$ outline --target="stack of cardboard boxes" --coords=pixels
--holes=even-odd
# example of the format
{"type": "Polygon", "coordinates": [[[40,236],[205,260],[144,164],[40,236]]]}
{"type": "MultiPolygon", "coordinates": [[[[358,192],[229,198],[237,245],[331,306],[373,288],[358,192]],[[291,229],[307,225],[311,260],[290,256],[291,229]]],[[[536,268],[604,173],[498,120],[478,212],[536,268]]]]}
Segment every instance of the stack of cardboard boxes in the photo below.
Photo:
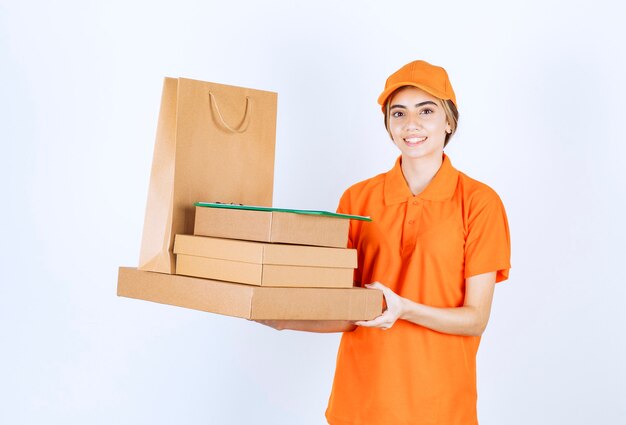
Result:
{"type": "Polygon", "coordinates": [[[353,287],[353,272],[357,265],[356,250],[347,248],[349,221],[346,217],[309,214],[304,212],[219,204],[207,204],[196,207],[193,235],[176,234],[173,250],[176,255],[176,276],[121,268],[118,286],[119,295],[245,318],[263,320],[361,320],[374,318],[382,312],[382,294],[378,291],[353,287]]]}
{"type": "Polygon", "coordinates": [[[117,295],[250,319],[365,320],[378,316],[382,309],[382,291],[353,287],[353,269],[357,266],[356,252],[347,248],[349,220],[321,212],[289,211],[272,209],[277,93],[182,78],[164,78],[143,234],[138,268],[120,267],[117,295]],[[217,199],[228,204],[213,204],[194,207],[194,202],[217,199]],[[229,203],[262,205],[258,208],[233,206],[229,203]]]}
{"type": "Polygon", "coordinates": [[[351,288],[353,284],[353,272],[357,265],[356,249],[346,249],[348,234],[349,219],[300,214],[295,212],[274,211],[270,208],[256,208],[207,204],[196,207],[194,236],[176,235],[174,251],[177,256],[177,274],[229,281],[252,285],[274,287],[314,287],[351,288]]]}

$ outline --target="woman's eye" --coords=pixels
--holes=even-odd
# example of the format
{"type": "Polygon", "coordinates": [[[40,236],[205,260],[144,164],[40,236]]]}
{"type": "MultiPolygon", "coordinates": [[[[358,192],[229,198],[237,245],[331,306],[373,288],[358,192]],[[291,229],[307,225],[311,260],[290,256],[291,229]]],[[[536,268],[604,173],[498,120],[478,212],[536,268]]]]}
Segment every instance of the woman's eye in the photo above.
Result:
{"type": "Polygon", "coordinates": [[[395,111],[397,112],[393,112],[392,115],[394,118],[398,118],[399,117],[404,116],[404,113],[400,111],[395,111]]]}
{"type": "Polygon", "coordinates": [[[426,108],[421,111],[421,113],[426,115],[431,114],[434,112],[432,109],[426,108]]]}

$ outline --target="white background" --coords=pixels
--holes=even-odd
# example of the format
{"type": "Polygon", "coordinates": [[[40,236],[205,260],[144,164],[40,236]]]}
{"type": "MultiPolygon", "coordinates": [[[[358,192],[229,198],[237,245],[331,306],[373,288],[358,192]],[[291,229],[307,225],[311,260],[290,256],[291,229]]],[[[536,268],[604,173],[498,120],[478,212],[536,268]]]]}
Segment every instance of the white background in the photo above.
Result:
{"type": "Polygon", "coordinates": [[[278,332],[244,320],[116,297],[117,266],[137,263],[163,76],[187,77],[279,92],[274,205],[333,210],[346,186],[391,168],[398,153],[388,140],[376,100],[389,73],[418,57],[446,67],[456,91],[461,114],[460,129],[446,150],[457,168],[491,185],[501,195],[509,214],[513,247],[511,279],[497,287],[491,320],[479,352],[479,415],[482,425],[574,424],[626,424],[626,359],[624,297],[625,140],[623,136],[626,62],[622,41],[626,35],[618,1],[441,2],[431,1],[176,1],[0,1],[1,272],[0,305],[0,424],[321,424],[332,380],[339,336],[278,332]]]}

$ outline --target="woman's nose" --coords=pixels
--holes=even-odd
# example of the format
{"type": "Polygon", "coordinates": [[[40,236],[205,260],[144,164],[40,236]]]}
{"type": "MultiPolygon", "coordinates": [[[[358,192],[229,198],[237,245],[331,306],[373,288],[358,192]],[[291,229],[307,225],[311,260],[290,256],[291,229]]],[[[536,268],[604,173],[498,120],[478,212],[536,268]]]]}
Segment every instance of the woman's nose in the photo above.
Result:
{"type": "Polygon", "coordinates": [[[406,129],[409,130],[419,129],[421,126],[421,122],[418,116],[410,115],[408,117],[406,129]]]}

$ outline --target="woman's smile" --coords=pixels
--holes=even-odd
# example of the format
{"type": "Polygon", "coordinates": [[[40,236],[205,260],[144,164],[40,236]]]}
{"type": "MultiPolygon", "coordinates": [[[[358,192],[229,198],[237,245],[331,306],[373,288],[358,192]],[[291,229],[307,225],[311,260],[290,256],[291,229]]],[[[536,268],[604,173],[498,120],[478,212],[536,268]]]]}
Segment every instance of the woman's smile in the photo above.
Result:
{"type": "Polygon", "coordinates": [[[427,140],[427,137],[425,136],[420,137],[411,135],[411,136],[406,137],[403,139],[406,145],[410,147],[413,147],[418,146],[422,144],[427,140]]]}

